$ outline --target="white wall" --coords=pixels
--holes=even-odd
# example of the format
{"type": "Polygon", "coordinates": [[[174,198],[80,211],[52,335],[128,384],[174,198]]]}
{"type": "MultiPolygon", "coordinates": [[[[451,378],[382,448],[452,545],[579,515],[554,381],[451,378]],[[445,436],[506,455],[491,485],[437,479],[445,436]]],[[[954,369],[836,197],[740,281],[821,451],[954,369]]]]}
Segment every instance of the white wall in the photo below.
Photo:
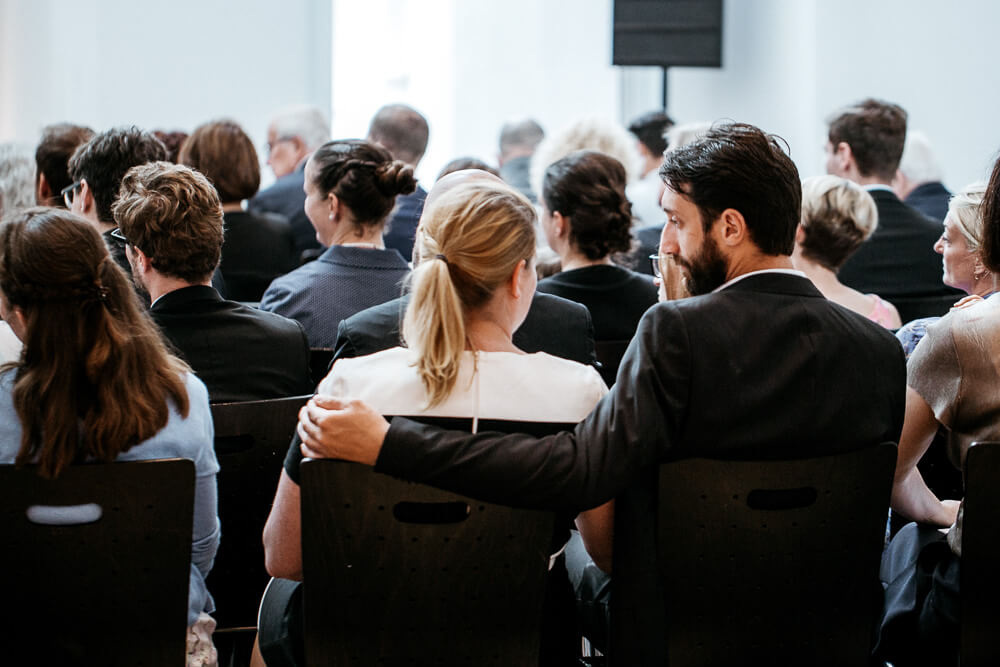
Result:
{"type": "Polygon", "coordinates": [[[241,0],[235,3],[212,0],[177,0],[156,4],[123,0],[0,0],[0,141],[15,140],[35,145],[43,125],[66,120],[90,126],[99,131],[121,124],[134,124],[151,129],[193,129],[196,125],[219,116],[234,117],[261,144],[265,140],[268,117],[278,106],[306,102],[330,110],[330,0],[241,0]]]}
{"type": "MultiPolygon", "coordinates": [[[[1000,56],[994,30],[1000,23],[1000,4],[986,0],[876,0],[726,0],[723,69],[676,68],[670,72],[670,113],[680,120],[709,120],[726,117],[755,123],[786,138],[803,177],[822,173],[826,127],[824,119],[838,108],[869,96],[887,99],[907,108],[911,127],[926,131],[942,164],[946,184],[954,189],[987,175],[1000,145],[1000,132],[992,116],[1000,105],[1000,89],[993,85],[995,64],[1000,56]]],[[[657,100],[658,88],[649,97],[657,100]]]]}
{"type": "Polygon", "coordinates": [[[371,116],[382,104],[402,101],[426,115],[431,129],[428,150],[416,173],[425,184],[430,183],[445,163],[458,156],[473,156],[495,164],[500,126],[508,119],[529,116],[536,118],[547,131],[556,131],[584,114],[619,119],[619,71],[610,65],[611,31],[611,0],[576,0],[569,12],[567,3],[543,0],[334,0],[334,136],[364,136],[371,116]]]}
{"type": "MultiPolygon", "coordinates": [[[[364,136],[371,114],[385,102],[402,101],[424,111],[431,124],[430,149],[417,174],[427,183],[451,157],[470,155],[493,161],[499,128],[508,118],[531,115],[552,133],[581,116],[597,115],[623,121],[661,104],[660,75],[654,68],[621,69],[610,66],[612,0],[329,0],[245,1],[183,0],[158,5],[117,0],[0,0],[0,141],[15,139],[33,145],[45,123],[70,120],[102,129],[122,123],[187,130],[218,115],[234,116],[262,144],[268,117],[279,106],[304,102],[334,109],[333,136],[364,136]]],[[[726,118],[751,122],[785,137],[804,177],[821,172],[826,116],[839,107],[870,95],[898,102],[910,112],[911,126],[927,132],[943,164],[946,183],[954,189],[985,175],[1000,147],[1000,134],[991,118],[1000,101],[992,70],[1000,55],[994,33],[1000,22],[1000,2],[974,0],[725,0],[724,66],[720,69],[674,68],[669,75],[670,113],[681,121],[726,118]]]]}

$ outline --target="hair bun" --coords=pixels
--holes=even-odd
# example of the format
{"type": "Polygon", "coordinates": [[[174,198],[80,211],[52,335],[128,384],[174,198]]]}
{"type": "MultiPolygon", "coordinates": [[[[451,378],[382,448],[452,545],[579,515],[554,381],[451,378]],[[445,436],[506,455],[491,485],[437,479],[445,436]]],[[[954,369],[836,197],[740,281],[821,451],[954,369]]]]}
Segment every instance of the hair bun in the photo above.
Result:
{"type": "Polygon", "coordinates": [[[378,167],[376,171],[377,186],[384,194],[394,196],[400,194],[409,194],[415,191],[417,184],[412,167],[401,161],[395,160],[378,167]]]}

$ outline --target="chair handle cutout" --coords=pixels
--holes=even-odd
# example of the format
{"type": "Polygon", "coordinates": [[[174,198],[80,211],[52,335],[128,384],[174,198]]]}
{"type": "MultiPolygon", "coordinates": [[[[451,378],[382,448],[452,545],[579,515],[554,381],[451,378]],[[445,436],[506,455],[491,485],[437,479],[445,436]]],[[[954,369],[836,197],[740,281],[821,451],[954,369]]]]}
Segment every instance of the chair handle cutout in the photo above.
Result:
{"type": "Polygon", "coordinates": [[[818,496],[816,489],[812,487],[804,487],[791,489],[754,489],[747,496],[747,505],[752,509],[770,511],[775,511],[797,509],[807,507],[815,503],[818,496]]]}
{"type": "Polygon", "coordinates": [[[29,521],[36,524],[61,526],[66,525],[79,525],[97,522],[102,517],[103,511],[100,505],[93,503],[84,504],[61,506],[35,505],[29,506],[26,511],[26,515],[29,521]]]}
{"type": "Polygon", "coordinates": [[[403,501],[396,504],[393,508],[393,515],[399,522],[418,524],[447,524],[458,523],[467,519],[471,513],[471,507],[466,503],[458,501],[436,503],[403,501]]]}

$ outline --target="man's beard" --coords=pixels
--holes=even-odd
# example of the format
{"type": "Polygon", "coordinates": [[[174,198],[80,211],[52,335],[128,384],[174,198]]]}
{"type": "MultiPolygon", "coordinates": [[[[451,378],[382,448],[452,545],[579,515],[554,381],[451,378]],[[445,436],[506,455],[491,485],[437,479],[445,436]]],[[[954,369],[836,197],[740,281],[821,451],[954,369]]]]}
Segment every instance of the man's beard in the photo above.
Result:
{"type": "Polygon", "coordinates": [[[727,266],[725,259],[720,252],[717,244],[712,237],[706,235],[698,254],[688,259],[675,254],[675,261],[683,269],[685,285],[692,296],[710,293],[726,282],[727,266]]]}

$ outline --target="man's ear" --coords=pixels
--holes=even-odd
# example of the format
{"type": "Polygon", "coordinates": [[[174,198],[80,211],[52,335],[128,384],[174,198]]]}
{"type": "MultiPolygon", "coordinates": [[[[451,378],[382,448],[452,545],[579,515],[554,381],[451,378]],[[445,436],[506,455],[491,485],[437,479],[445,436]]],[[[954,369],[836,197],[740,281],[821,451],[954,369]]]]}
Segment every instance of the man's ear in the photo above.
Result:
{"type": "Polygon", "coordinates": [[[49,205],[51,200],[54,196],[50,186],[43,172],[39,171],[36,184],[36,203],[39,205],[49,205]]]}
{"type": "Polygon", "coordinates": [[[84,178],[81,182],[79,190],[75,196],[74,201],[77,197],[81,199],[81,212],[86,215],[91,214],[96,208],[96,201],[87,181],[84,178]]]}
{"type": "Polygon", "coordinates": [[[745,219],[741,213],[735,209],[730,208],[723,211],[719,217],[719,222],[714,228],[719,236],[717,240],[720,243],[729,247],[735,247],[750,239],[745,219]]]}
{"type": "Polygon", "coordinates": [[[151,259],[140,249],[131,245],[126,245],[126,255],[133,267],[134,272],[137,268],[140,274],[145,274],[152,268],[151,259]]]}
{"type": "Polygon", "coordinates": [[[842,141],[837,144],[835,150],[835,154],[838,166],[841,170],[841,173],[848,173],[855,164],[855,160],[852,149],[848,143],[842,141]]]}

